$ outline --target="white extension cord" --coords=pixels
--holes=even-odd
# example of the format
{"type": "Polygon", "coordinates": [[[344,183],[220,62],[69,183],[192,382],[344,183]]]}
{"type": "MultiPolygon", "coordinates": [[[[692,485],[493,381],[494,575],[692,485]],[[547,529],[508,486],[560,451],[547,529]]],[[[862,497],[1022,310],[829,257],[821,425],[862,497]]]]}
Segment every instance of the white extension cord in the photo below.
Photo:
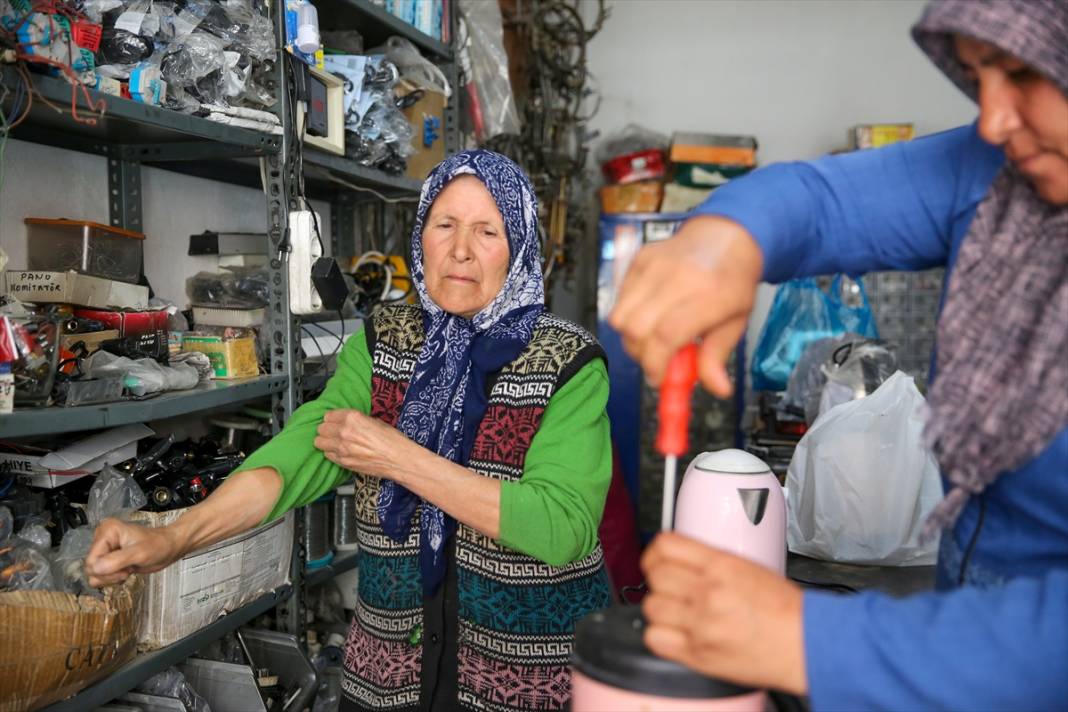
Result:
{"type": "Polygon", "coordinates": [[[311,277],[312,267],[316,260],[324,255],[316,232],[316,222],[320,217],[307,210],[289,212],[289,233],[290,250],[288,263],[290,308],[293,314],[306,315],[318,313],[323,310],[322,300],[314,286],[311,277]]]}

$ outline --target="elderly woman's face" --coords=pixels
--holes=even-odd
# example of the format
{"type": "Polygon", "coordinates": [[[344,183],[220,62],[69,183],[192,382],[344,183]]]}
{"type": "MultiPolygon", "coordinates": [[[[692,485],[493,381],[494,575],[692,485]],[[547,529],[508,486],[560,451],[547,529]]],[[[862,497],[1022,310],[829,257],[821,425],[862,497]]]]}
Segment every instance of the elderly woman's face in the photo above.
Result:
{"type": "Polygon", "coordinates": [[[456,177],[440,192],[431,207],[423,232],[424,276],[428,295],[445,311],[470,319],[494,299],[504,284],[509,266],[509,249],[503,218],[491,194],[481,181],[472,175],[456,177]]]}
{"type": "Polygon", "coordinates": [[[1068,99],[1053,82],[1020,60],[990,44],[959,35],[954,41],[958,57],[971,77],[977,81],[980,108],[979,133],[989,143],[1003,147],[1007,157],[1035,187],[1037,193],[1046,201],[1055,205],[1068,205],[1068,99]]]}

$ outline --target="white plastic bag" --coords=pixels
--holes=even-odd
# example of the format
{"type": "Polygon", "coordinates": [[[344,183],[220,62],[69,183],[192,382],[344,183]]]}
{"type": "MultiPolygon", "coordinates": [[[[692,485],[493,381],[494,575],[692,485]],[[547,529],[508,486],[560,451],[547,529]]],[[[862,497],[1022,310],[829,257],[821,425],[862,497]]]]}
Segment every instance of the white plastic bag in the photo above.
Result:
{"type": "Polygon", "coordinates": [[[790,551],[820,559],[859,564],[905,566],[934,564],[938,545],[937,539],[920,545],[919,538],[927,514],[940,500],[943,493],[936,461],[923,444],[923,399],[912,378],[899,370],[871,395],[836,406],[820,416],[798,444],[787,473],[788,509],[787,543],[790,551]]]}

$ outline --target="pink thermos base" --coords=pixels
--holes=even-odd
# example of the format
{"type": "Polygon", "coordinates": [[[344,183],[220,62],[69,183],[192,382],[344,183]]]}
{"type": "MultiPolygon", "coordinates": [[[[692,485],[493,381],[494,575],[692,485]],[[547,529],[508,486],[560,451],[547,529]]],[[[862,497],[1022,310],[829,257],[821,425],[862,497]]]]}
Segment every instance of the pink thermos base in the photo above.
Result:
{"type": "Polygon", "coordinates": [[[584,712],[763,712],[766,708],[766,692],[758,691],[738,696],[709,699],[675,698],[626,690],[601,683],[577,671],[572,672],[572,710],[584,712]]]}

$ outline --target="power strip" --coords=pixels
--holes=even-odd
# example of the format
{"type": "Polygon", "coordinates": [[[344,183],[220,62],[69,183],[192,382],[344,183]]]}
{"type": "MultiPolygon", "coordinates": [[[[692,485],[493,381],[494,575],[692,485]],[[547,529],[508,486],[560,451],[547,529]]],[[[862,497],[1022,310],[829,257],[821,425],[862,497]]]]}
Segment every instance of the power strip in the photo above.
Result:
{"type": "Polygon", "coordinates": [[[312,211],[303,210],[289,212],[289,233],[290,251],[288,260],[290,307],[293,314],[306,315],[318,313],[323,310],[322,300],[312,281],[312,267],[322,255],[322,249],[316,234],[316,222],[321,223],[317,214],[313,216],[312,211]]]}

